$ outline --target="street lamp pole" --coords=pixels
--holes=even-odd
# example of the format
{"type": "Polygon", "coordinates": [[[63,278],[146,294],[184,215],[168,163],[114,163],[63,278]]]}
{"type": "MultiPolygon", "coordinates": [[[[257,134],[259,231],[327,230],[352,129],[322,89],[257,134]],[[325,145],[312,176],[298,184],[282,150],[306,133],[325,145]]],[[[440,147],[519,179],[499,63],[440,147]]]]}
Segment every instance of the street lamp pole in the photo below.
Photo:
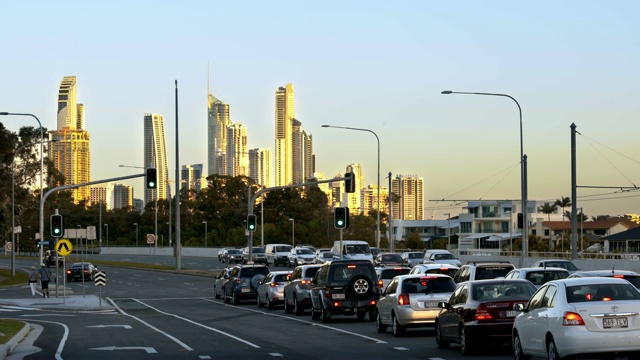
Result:
{"type": "MultiPolygon", "coordinates": [[[[43,179],[44,175],[43,170],[43,140],[44,142],[43,128],[39,119],[35,115],[28,113],[20,113],[0,112],[0,115],[9,116],[7,115],[24,116],[30,116],[36,119],[39,125],[40,129],[40,202],[42,202],[44,190],[43,189],[43,179]]],[[[42,210],[39,217],[39,240],[43,242],[44,236],[44,215],[42,210]]],[[[43,263],[43,246],[41,246],[39,256],[39,263],[43,263]]]]}
{"type": "Polygon", "coordinates": [[[138,245],[138,223],[134,223],[133,225],[135,226],[136,230],[136,248],[138,245]]]}
{"type": "Polygon", "coordinates": [[[520,153],[521,175],[521,193],[522,211],[524,222],[523,220],[522,239],[522,254],[523,258],[527,257],[528,247],[528,227],[527,204],[527,193],[526,170],[526,157],[523,150],[523,140],[522,117],[522,112],[521,107],[517,100],[508,94],[476,92],[461,92],[446,90],[441,92],[441,94],[454,94],[475,95],[496,96],[509,98],[515,102],[518,108],[519,112],[520,138],[520,153]]]}
{"type": "Polygon", "coordinates": [[[102,225],[104,225],[105,226],[106,230],[106,244],[107,248],[109,246],[108,241],[109,237],[108,239],[108,224],[106,223],[102,225]]]}
{"type": "Polygon", "coordinates": [[[208,234],[207,229],[207,222],[206,220],[201,222],[205,225],[205,240],[204,245],[205,243],[205,249],[207,246],[207,238],[208,234]]]}
{"type": "Polygon", "coordinates": [[[380,210],[381,212],[380,203],[380,141],[378,135],[373,131],[369,129],[337,126],[329,125],[323,125],[320,127],[330,128],[334,128],[359,131],[364,131],[372,133],[376,137],[377,143],[377,225],[375,237],[376,239],[376,247],[380,248],[380,210]]]}
{"type": "Polygon", "coordinates": [[[447,215],[447,235],[448,245],[447,250],[451,251],[450,234],[450,213],[446,213],[443,215],[447,215]]]}
{"type": "Polygon", "coordinates": [[[292,246],[295,247],[295,219],[291,218],[287,219],[292,222],[292,246]]]}

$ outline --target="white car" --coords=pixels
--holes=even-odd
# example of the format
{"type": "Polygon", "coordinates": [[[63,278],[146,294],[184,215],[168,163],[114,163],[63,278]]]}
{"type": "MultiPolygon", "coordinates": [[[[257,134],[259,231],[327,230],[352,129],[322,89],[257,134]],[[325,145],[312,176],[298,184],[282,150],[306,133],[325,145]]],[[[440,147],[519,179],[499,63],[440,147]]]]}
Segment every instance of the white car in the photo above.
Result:
{"type": "Polygon", "coordinates": [[[273,309],[276,304],[284,303],[284,298],[283,294],[284,286],[288,283],[291,276],[291,271],[271,271],[260,283],[257,290],[257,303],[258,307],[263,307],[266,305],[269,309],[273,309]]]}
{"type": "Polygon", "coordinates": [[[423,274],[421,275],[430,274],[442,274],[447,275],[453,278],[459,269],[459,267],[452,264],[443,264],[431,263],[422,264],[416,265],[411,269],[410,274],[423,274]]]}
{"type": "Polygon", "coordinates": [[[301,265],[312,264],[316,264],[316,257],[314,251],[306,247],[296,247],[291,249],[290,253],[288,255],[288,264],[293,267],[301,265]]]}
{"type": "Polygon", "coordinates": [[[612,278],[589,277],[550,281],[539,288],[526,305],[516,304],[515,309],[523,312],[515,318],[512,333],[512,343],[516,360],[526,359],[537,356],[553,359],[558,359],[576,355],[585,355],[590,358],[611,358],[628,356],[628,359],[638,359],[640,348],[638,341],[640,337],[640,292],[630,283],[624,279],[612,278]]]}
{"type": "Polygon", "coordinates": [[[507,279],[525,279],[530,281],[538,288],[549,281],[563,279],[569,277],[569,272],[563,268],[545,267],[547,268],[535,267],[531,267],[529,268],[518,268],[510,271],[504,278],[507,279]]]}
{"type": "Polygon", "coordinates": [[[430,249],[425,252],[424,257],[424,263],[438,263],[442,264],[443,263],[450,264],[454,265],[458,267],[462,266],[461,262],[450,252],[448,250],[440,249],[430,249]]]}

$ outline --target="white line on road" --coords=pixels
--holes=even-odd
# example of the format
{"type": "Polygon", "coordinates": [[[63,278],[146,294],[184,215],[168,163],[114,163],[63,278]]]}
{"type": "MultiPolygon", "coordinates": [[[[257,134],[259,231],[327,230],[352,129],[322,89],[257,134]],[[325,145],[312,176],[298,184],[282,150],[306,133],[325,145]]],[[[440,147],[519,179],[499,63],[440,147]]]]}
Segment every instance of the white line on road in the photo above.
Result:
{"type": "Polygon", "coordinates": [[[25,310],[40,310],[37,308],[26,307],[14,306],[3,306],[2,309],[8,309],[25,310]]]}
{"type": "Polygon", "coordinates": [[[61,355],[65,344],[69,334],[69,329],[66,325],[62,323],[49,321],[41,320],[30,320],[33,321],[56,324],[62,326],[64,329],[64,333],[62,338],[56,351],[55,358],[57,360],[62,360],[62,356],[61,355]]]}
{"type": "Polygon", "coordinates": [[[133,328],[129,325],[95,325],[91,326],[86,326],[89,328],[99,328],[116,327],[122,327],[125,329],[131,329],[133,328]]]}
{"type": "Polygon", "coordinates": [[[283,354],[277,353],[269,353],[270,356],[277,357],[283,357],[283,354]]]}
{"type": "Polygon", "coordinates": [[[77,315],[67,314],[59,314],[52,313],[48,314],[25,314],[20,316],[27,317],[51,317],[55,316],[62,317],[74,317],[77,315]]]}
{"type": "Polygon", "coordinates": [[[229,334],[217,329],[204,325],[183,317],[173,314],[162,311],[134,298],[131,299],[143,305],[160,313],[174,317],[193,324],[210,330],[229,337],[246,344],[255,348],[261,348],[257,345],[233,335],[229,334]]]}
{"type": "Polygon", "coordinates": [[[88,350],[103,350],[107,351],[120,350],[143,350],[147,352],[148,353],[157,353],[157,352],[154,348],[150,347],[123,347],[109,346],[111,347],[91,348],[88,350]]]}
{"type": "Polygon", "coordinates": [[[403,351],[410,350],[408,348],[404,347],[393,347],[393,349],[401,351],[403,351]]]}

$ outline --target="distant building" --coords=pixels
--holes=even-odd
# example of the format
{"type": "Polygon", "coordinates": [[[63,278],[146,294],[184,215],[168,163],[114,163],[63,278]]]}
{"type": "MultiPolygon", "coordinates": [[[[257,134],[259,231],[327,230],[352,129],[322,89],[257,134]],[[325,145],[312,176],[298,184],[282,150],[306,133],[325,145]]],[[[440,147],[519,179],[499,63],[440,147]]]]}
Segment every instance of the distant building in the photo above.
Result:
{"type": "Polygon", "coordinates": [[[203,164],[193,164],[191,165],[182,165],[181,172],[181,176],[180,189],[185,189],[186,188],[190,190],[199,191],[200,187],[201,180],[203,176],[203,164]]]}
{"type": "Polygon", "coordinates": [[[144,212],[144,202],[142,199],[138,199],[136,197],[133,201],[133,206],[135,211],[141,214],[144,212]]]}
{"type": "Polygon", "coordinates": [[[304,183],[310,178],[312,178],[314,173],[314,167],[313,144],[312,135],[307,133],[301,126],[301,122],[296,119],[292,119],[292,160],[293,182],[295,184],[304,183]]]}
{"type": "Polygon", "coordinates": [[[227,127],[231,125],[229,105],[223,102],[212,95],[208,93],[208,146],[207,150],[208,158],[208,175],[216,174],[219,175],[225,175],[226,167],[225,155],[227,146],[227,127]]]}
{"type": "Polygon", "coordinates": [[[156,199],[168,199],[168,171],[165,136],[164,121],[162,115],[146,113],[144,116],[144,157],[143,161],[145,167],[155,167],[157,170],[157,180],[158,184],[156,189],[145,189],[145,205],[156,199]]]}
{"type": "Polygon", "coordinates": [[[351,172],[354,174],[355,192],[353,193],[346,193],[347,199],[347,205],[346,205],[349,209],[350,214],[360,214],[362,210],[361,203],[361,190],[364,186],[364,179],[361,167],[358,163],[354,163],[347,166],[347,172],[351,172]]]}
{"type": "MultiPolygon", "coordinates": [[[[377,211],[378,205],[378,188],[376,184],[372,184],[360,190],[361,205],[362,213],[368,215],[372,211],[377,211]]],[[[387,214],[389,213],[388,188],[381,186],[379,191],[380,195],[380,211],[387,214]]]]}
{"type": "Polygon", "coordinates": [[[240,175],[249,176],[249,167],[247,141],[247,128],[245,124],[238,123],[227,126],[227,138],[226,155],[227,159],[225,176],[226,175],[234,177],[240,175]]]}
{"type": "Polygon", "coordinates": [[[399,196],[399,201],[392,204],[392,216],[394,220],[423,220],[424,212],[424,183],[423,178],[416,175],[398,175],[392,179],[392,187],[391,192],[399,196]]]}
{"type": "Polygon", "coordinates": [[[268,148],[255,148],[249,150],[249,175],[258,185],[269,187],[273,187],[273,178],[271,173],[272,165],[272,151],[268,148]]]}
{"type": "Polygon", "coordinates": [[[275,94],[275,152],[274,156],[275,166],[275,186],[283,186],[292,184],[293,180],[293,120],[295,116],[294,89],[292,84],[287,84],[286,86],[278,88],[275,94]]]}
{"type": "Polygon", "coordinates": [[[104,204],[106,210],[110,210],[114,209],[113,196],[114,183],[110,182],[105,184],[91,186],[90,191],[90,204],[104,204]]]}
{"type": "Polygon", "coordinates": [[[113,209],[133,208],[133,187],[129,185],[121,184],[115,184],[113,187],[113,209]]]}

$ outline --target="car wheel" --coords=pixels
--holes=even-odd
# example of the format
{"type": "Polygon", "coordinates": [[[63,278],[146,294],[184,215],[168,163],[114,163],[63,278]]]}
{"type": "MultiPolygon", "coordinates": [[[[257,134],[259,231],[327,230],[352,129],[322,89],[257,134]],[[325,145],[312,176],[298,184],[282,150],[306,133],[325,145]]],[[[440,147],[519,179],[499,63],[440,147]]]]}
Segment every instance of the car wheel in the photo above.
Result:
{"type": "Polygon", "coordinates": [[[226,289],[223,293],[224,298],[224,302],[228,304],[229,302],[230,304],[230,300],[228,296],[227,297],[226,289]]]}
{"type": "Polygon", "coordinates": [[[376,329],[378,333],[385,333],[387,330],[388,326],[382,323],[381,316],[379,312],[377,312],[376,319],[376,329]]]}
{"type": "Polygon", "coordinates": [[[292,313],[292,308],[293,307],[289,306],[288,299],[285,292],[284,299],[284,307],[285,313],[292,313]]]}
{"type": "Polygon", "coordinates": [[[464,328],[463,327],[460,331],[460,346],[462,354],[466,356],[467,355],[471,355],[473,352],[473,345],[471,344],[471,340],[468,337],[464,328]]]}
{"type": "Polygon", "coordinates": [[[320,313],[316,311],[315,307],[314,306],[312,301],[311,303],[311,316],[312,320],[319,320],[320,316],[320,313]]]}
{"type": "Polygon", "coordinates": [[[231,301],[233,304],[234,305],[238,305],[239,303],[239,301],[236,296],[235,292],[236,291],[232,289],[232,297],[231,301]]]}
{"type": "Polygon", "coordinates": [[[368,311],[358,311],[356,315],[357,315],[358,320],[364,320],[366,316],[368,311]]]}
{"type": "Polygon", "coordinates": [[[392,314],[393,334],[397,337],[401,337],[404,333],[406,328],[398,323],[397,319],[395,315],[396,314],[392,314]]]}
{"type": "Polygon", "coordinates": [[[214,287],[214,295],[216,299],[219,299],[221,297],[218,293],[215,285],[214,287]]]}
{"type": "Polygon", "coordinates": [[[321,302],[320,315],[320,319],[322,323],[329,323],[331,320],[331,316],[330,316],[328,311],[325,309],[323,304],[321,302]]]}
{"type": "Polygon", "coordinates": [[[295,314],[296,315],[298,316],[303,315],[304,311],[300,304],[298,303],[296,295],[294,293],[293,302],[293,310],[295,314]]]}
{"type": "MultiPolygon", "coordinates": [[[[257,304],[259,308],[263,308],[264,306],[264,302],[263,304],[260,298],[260,296],[258,293],[257,300],[257,304]]],[[[268,300],[268,297],[267,298],[268,300]]]]}
{"type": "Polygon", "coordinates": [[[550,338],[548,343],[547,346],[547,358],[550,360],[558,360],[561,358],[558,354],[556,346],[554,341],[553,338],[550,338]]]}
{"type": "Polygon", "coordinates": [[[269,296],[267,294],[267,308],[271,310],[275,309],[274,308],[274,305],[269,296]]]}
{"type": "Polygon", "coordinates": [[[442,339],[442,331],[440,326],[438,322],[437,321],[435,328],[435,338],[437,346],[440,349],[448,349],[450,344],[449,342],[442,339]]]}
{"type": "Polygon", "coordinates": [[[376,320],[377,309],[376,308],[372,308],[372,309],[368,311],[368,313],[369,321],[372,322],[376,320]]]}
{"type": "Polygon", "coordinates": [[[523,352],[521,340],[518,333],[514,332],[513,344],[514,356],[514,360],[527,360],[531,359],[531,356],[525,355],[523,352]]]}

